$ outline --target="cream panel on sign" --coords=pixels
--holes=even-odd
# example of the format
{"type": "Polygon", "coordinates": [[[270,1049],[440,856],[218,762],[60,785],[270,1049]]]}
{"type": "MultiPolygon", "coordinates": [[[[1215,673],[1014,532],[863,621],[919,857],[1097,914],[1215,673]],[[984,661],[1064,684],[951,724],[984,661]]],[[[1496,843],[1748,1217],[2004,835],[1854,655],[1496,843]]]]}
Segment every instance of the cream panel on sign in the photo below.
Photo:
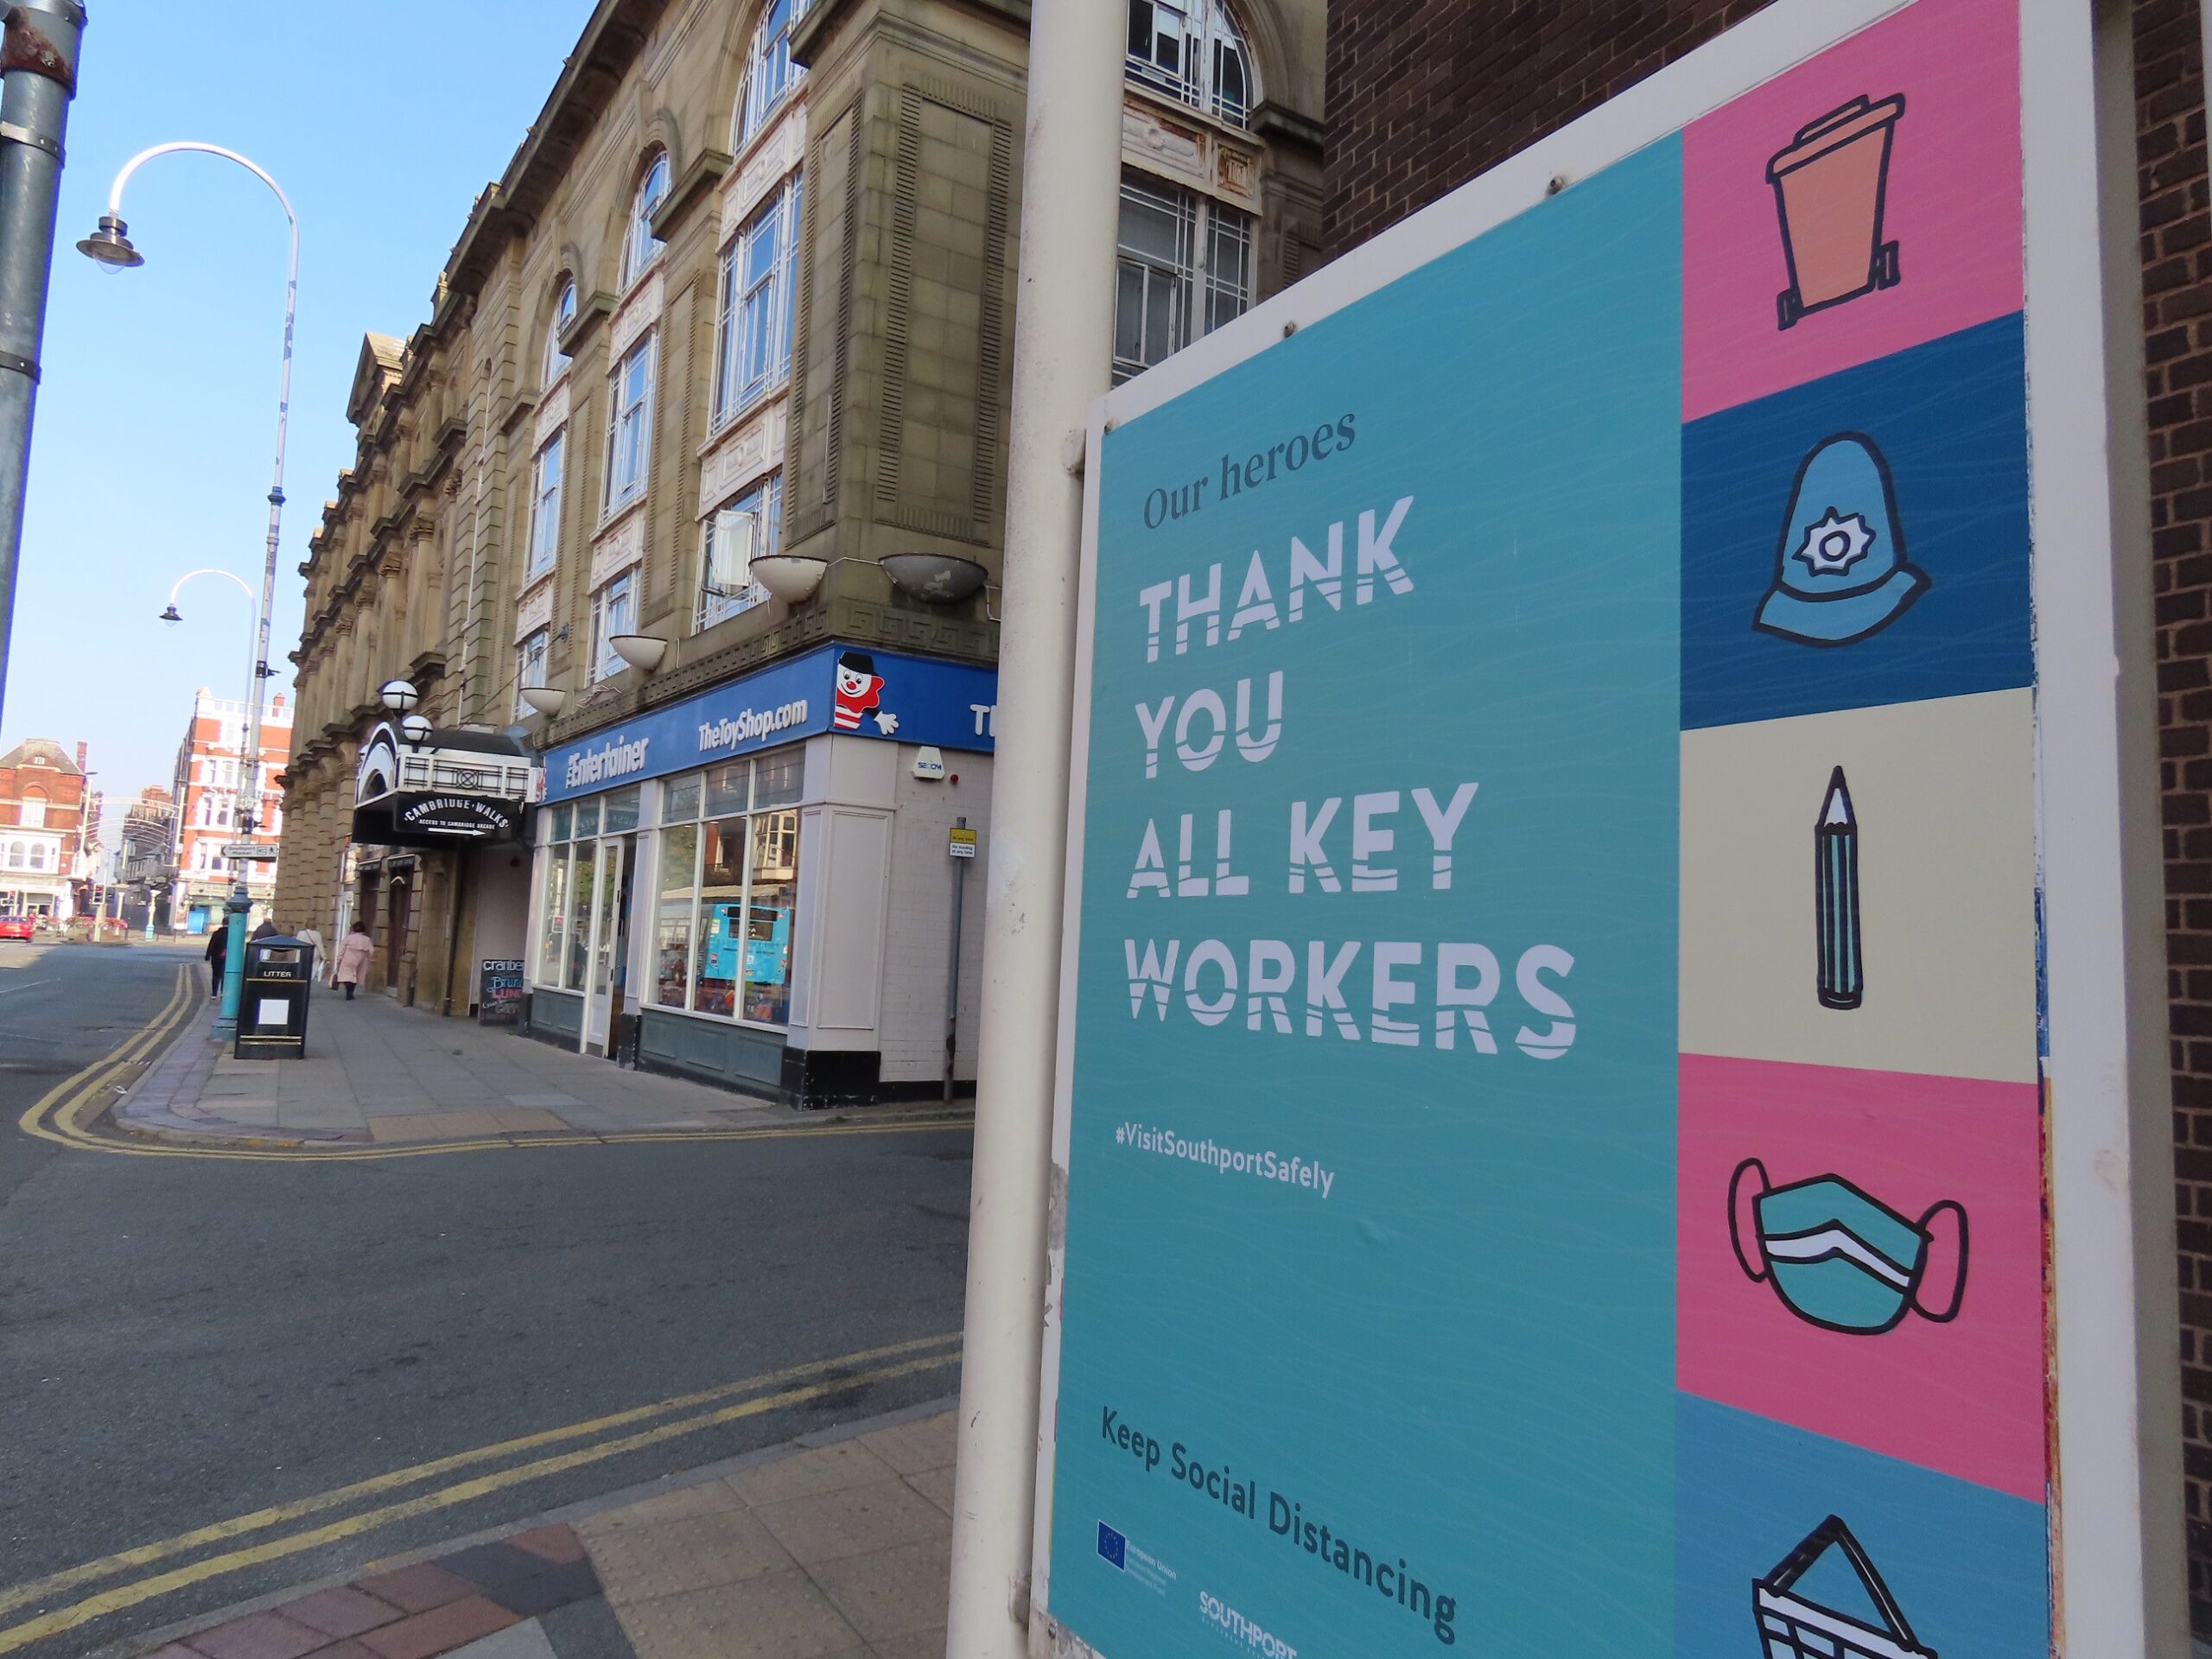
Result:
{"type": "Polygon", "coordinates": [[[617,309],[610,324],[610,359],[618,363],[633,344],[660,321],[664,307],[664,271],[658,267],[626,297],[617,309]]]}
{"type": "Polygon", "coordinates": [[[537,413],[533,433],[533,449],[542,448],[550,437],[567,423],[570,411],[570,376],[565,372],[560,380],[546,391],[537,413]]]}
{"type": "Polygon", "coordinates": [[[803,101],[794,100],[786,113],[760,136],[738,169],[730,175],[723,190],[721,238],[725,242],[742,226],[762,200],[801,162],[806,143],[806,106],[803,101]]]}
{"type": "Polygon", "coordinates": [[[642,500],[594,542],[589,585],[594,590],[616,574],[639,562],[643,557],[646,515],[642,510],[642,500]]]}
{"type": "Polygon", "coordinates": [[[2031,693],[2022,690],[1690,731],[1681,737],[1680,1042],[1686,1053],[2027,1083],[2037,1077],[2034,734],[2031,693]]]}
{"type": "Polygon", "coordinates": [[[746,486],[783,464],[787,431],[788,390],[774,394],[770,401],[714,438],[702,452],[697,515],[704,518],[746,486]]]}

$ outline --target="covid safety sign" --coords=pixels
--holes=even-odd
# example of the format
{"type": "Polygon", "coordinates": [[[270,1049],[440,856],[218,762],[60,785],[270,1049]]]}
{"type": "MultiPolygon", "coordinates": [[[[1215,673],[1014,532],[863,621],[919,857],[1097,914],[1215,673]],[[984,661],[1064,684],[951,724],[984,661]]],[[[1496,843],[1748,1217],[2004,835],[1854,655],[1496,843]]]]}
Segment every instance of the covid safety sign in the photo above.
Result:
{"type": "Polygon", "coordinates": [[[1264,315],[1113,395],[1094,423],[1058,1144],[1067,1199],[1046,1355],[1050,1460],[1039,1559],[1051,1618],[1107,1659],[1221,1652],[1390,1659],[1437,1654],[2015,1659],[2050,1649],[2053,1614],[2044,962],[2038,876],[2037,550],[2028,383],[2034,238],[2088,234],[2059,204],[2026,226],[2021,0],[1922,0],[1901,6],[1778,6],[1752,44],[1724,39],[1548,144],[1605,165],[1478,182],[1315,279],[1264,315]]]}

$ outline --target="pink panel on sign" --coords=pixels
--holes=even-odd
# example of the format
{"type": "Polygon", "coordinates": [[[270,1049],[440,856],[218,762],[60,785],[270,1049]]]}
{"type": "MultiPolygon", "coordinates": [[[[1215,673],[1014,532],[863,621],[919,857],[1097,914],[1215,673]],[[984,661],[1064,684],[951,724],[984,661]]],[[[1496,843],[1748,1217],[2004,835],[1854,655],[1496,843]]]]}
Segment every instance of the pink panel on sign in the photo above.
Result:
{"type": "Polygon", "coordinates": [[[2017,0],[1923,0],[1693,124],[1684,134],[1684,419],[1694,420],[2020,309],[2023,293],[2023,226],[2017,0]]]}
{"type": "Polygon", "coordinates": [[[1685,1055],[1680,1060],[1678,1382],[1686,1392],[2039,1503],[2045,1498],[2041,1137],[2035,1086],[1685,1055]]]}

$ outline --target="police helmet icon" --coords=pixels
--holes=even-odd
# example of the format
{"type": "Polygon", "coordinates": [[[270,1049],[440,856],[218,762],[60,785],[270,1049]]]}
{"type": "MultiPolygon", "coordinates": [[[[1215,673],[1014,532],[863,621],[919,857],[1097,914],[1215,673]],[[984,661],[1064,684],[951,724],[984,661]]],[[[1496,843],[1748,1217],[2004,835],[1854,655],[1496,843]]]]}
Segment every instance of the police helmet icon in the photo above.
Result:
{"type": "Polygon", "coordinates": [[[1849,431],[1825,437],[1807,454],[1798,469],[1777,546],[1775,575],[1753,623],[1757,630],[1815,646],[1844,645],[1868,638],[1898,619],[1929,585],[1929,576],[1909,561],[1888,464],[1872,438],[1849,431]]]}

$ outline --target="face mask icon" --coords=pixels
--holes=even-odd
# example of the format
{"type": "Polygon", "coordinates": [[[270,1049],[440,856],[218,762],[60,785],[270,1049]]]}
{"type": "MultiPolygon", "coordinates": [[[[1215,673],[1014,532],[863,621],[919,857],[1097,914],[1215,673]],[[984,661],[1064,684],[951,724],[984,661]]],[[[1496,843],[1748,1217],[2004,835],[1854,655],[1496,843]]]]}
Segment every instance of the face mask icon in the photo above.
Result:
{"type": "Polygon", "coordinates": [[[1730,1186],[1730,1234],[1738,1261],[1751,1281],[1770,1282],[1784,1306],[1806,1323],[1850,1335],[1888,1332],[1914,1310],[1934,1323],[1955,1319],[1962,1303],[1967,1268],[1968,1220],[1962,1206],[1948,1199],[1933,1205],[1916,1224],[1841,1178],[1832,1174],[1778,1187],[1770,1185],[1763,1163],[1749,1158],[1735,1170],[1730,1186]]]}
{"type": "Polygon", "coordinates": [[[1754,1610],[1766,1659],[1938,1659],[1935,1650],[1920,1644],[1906,1617],[1862,1545],[1839,1516],[1829,1515],[1764,1578],[1754,1581],[1754,1610]]]}

